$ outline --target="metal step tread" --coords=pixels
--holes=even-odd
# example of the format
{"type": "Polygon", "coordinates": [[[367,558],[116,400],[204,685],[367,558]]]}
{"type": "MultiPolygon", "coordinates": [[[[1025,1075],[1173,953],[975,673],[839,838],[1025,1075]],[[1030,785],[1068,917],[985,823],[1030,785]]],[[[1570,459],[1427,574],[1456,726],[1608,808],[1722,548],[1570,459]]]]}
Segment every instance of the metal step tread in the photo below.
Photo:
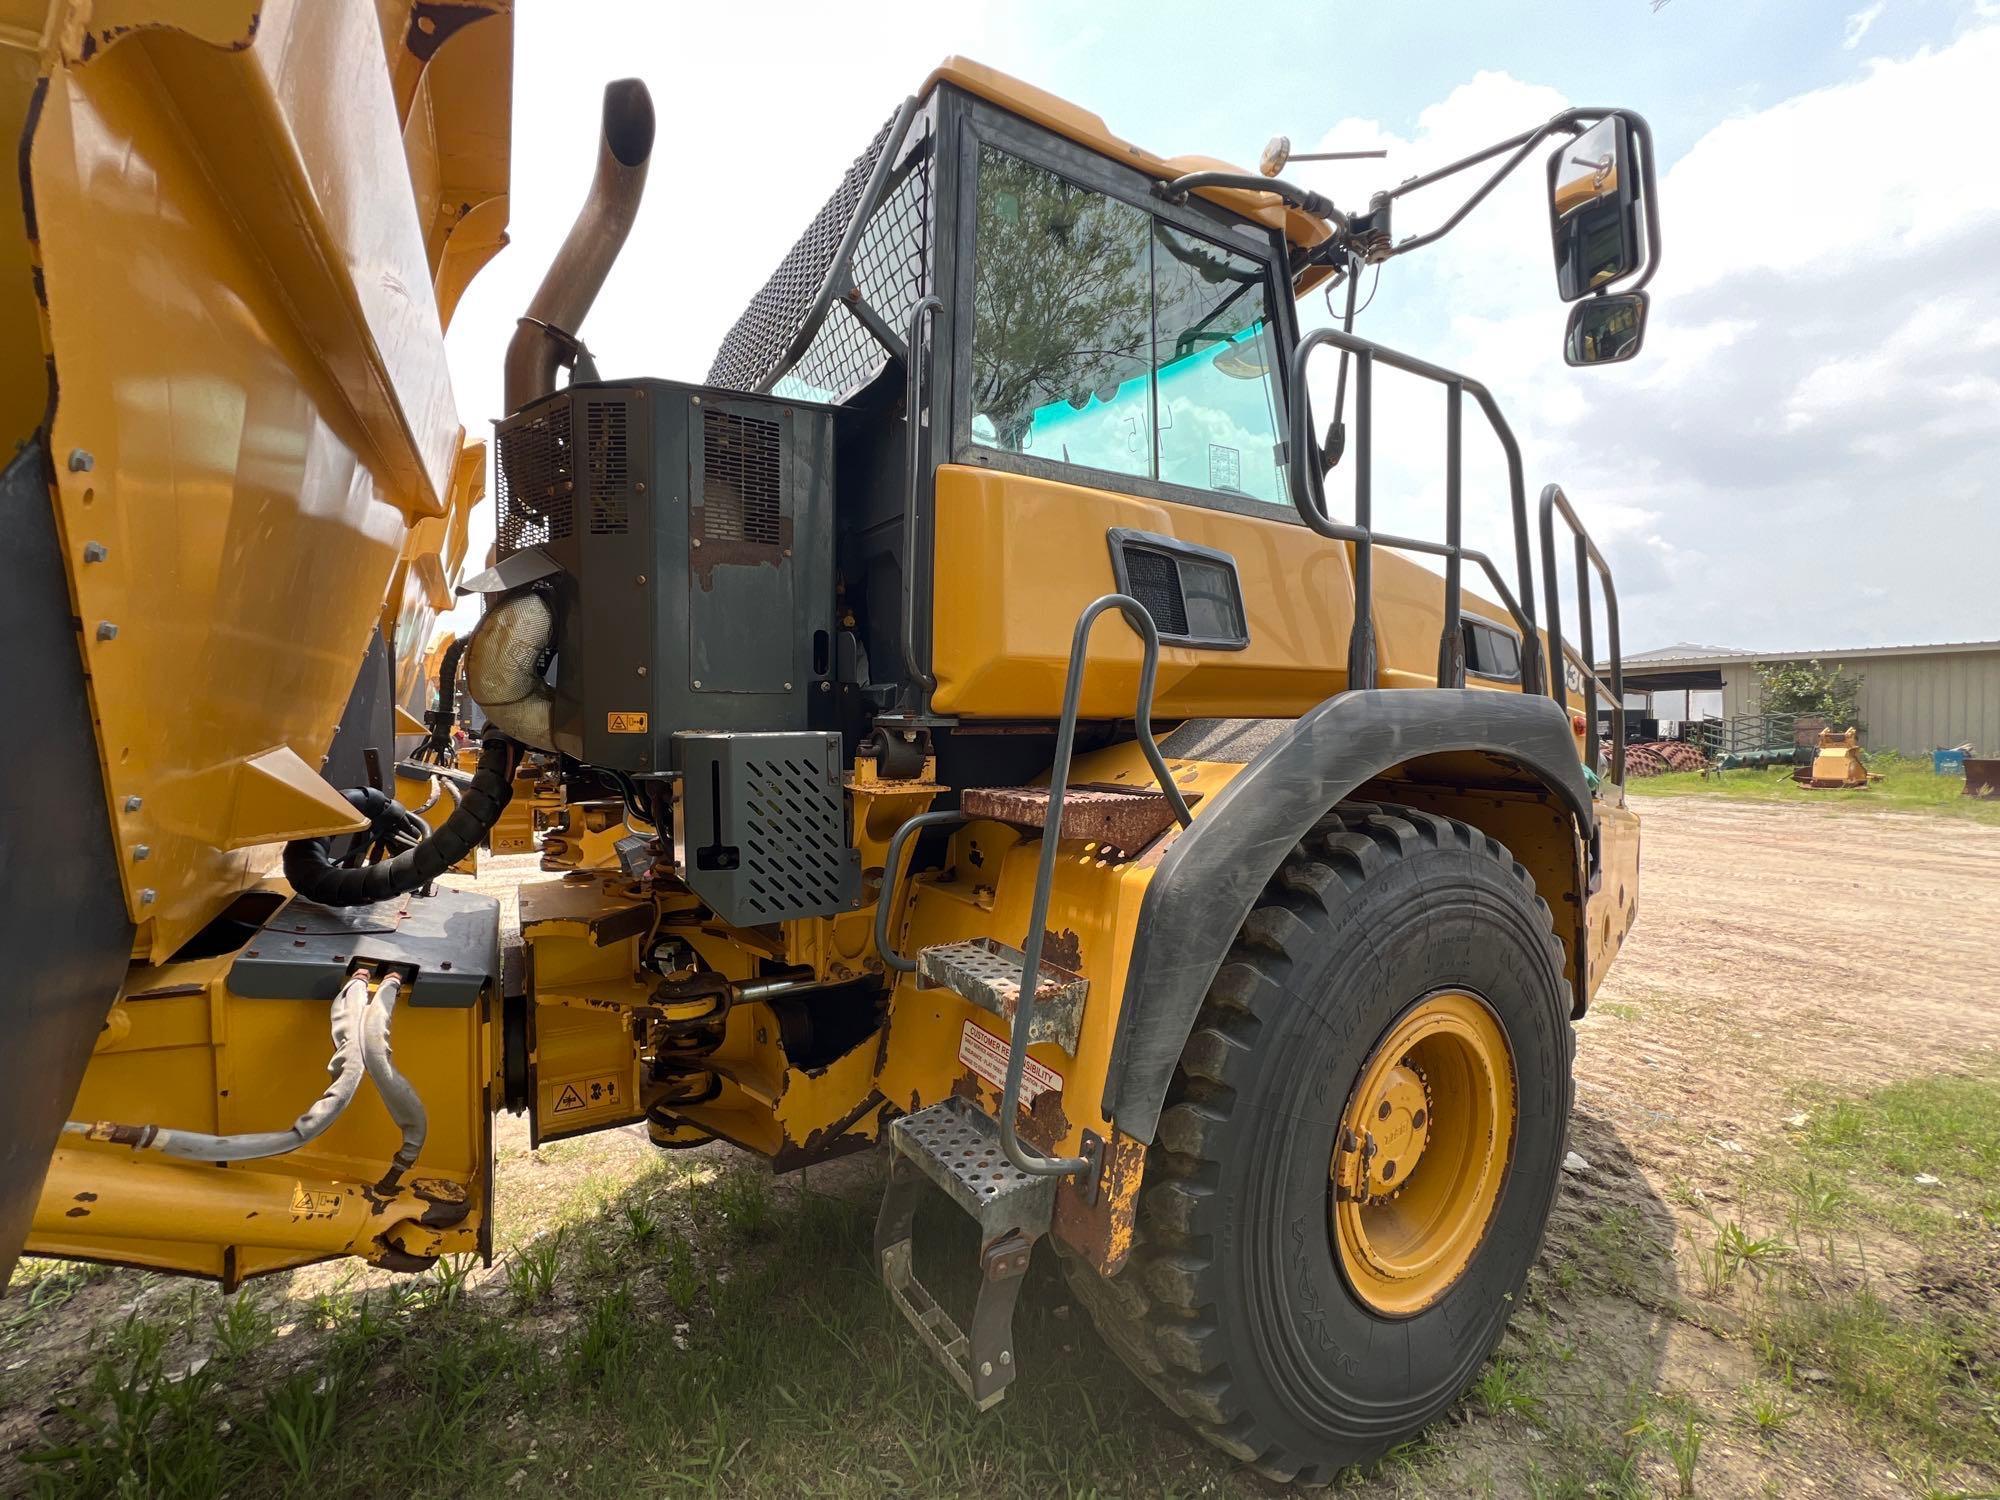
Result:
{"type": "Polygon", "coordinates": [[[980,1224],[982,1244],[1015,1229],[1035,1237],[1049,1228],[1054,1210],[1057,1178],[1023,1172],[1007,1161],[1000,1144],[998,1124],[975,1106],[956,1097],[894,1121],[889,1129],[892,1149],[913,1161],[933,1183],[980,1224]]]}
{"type": "MultiPolygon", "coordinates": [[[[1068,787],[1065,792],[1059,837],[1066,840],[1095,841],[1129,854],[1138,852],[1176,821],[1174,812],[1163,791],[1156,787],[1095,783],[1068,787]]],[[[1043,786],[966,789],[961,793],[960,808],[968,818],[985,818],[1028,829],[1046,829],[1050,788],[1043,786]]]]}
{"type": "MultiPolygon", "coordinates": [[[[920,949],[918,956],[919,984],[948,988],[977,1007],[1012,1024],[1020,1002],[1024,953],[990,937],[920,949]]],[[[1029,1043],[1051,1042],[1073,1056],[1079,1035],[1082,1010],[1089,991],[1088,979],[1043,959],[1039,966],[1028,1032],[1029,1043]]]]}

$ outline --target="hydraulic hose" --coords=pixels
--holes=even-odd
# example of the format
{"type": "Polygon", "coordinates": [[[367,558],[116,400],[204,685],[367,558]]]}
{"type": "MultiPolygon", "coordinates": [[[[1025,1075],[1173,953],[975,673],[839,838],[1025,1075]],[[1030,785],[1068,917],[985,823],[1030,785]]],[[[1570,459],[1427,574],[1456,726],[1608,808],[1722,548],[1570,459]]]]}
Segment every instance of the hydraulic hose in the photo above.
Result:
{"type": "Polygon", "coordinates": [[[457,720],[456,694],[462,661],[471,638],[467,635],[454,638],[441,654],[437,686],[438,698],[436,706],[425,713],[425,721],[430,730],[430,739],[418,752],[419,760],[426,754],[441,764],[449,764],[453,747],[452,736],[457,720]]]}
{"type": "MultiPolygon", "coordinates": [[[[403,853],[351,869],[334,862],[329,837],[299,839],[286,845],[283,860],[284,874],[298,895],[327,906],[346,907],[384,901],[422,888],[457,864],[484,840],[512,798],[516,748],[508,740],[488,740],[470,784],[445,822],[403,853]]],[[[375,789],[355,789],[344,794],[371,820],[372,836],[385,840],[411,816],[397,802],[375,789]]]]}
{"type": "Polygon", "coordinates": [[[392,973],[383,979],[368,1005],[361,1023],[362,1053],[365,1067],[392,1120],[402,1131],[403,1143],[378,1187],[383,1192],[392,1190],[405,1172],[415,1165],[427,1136],[427,1115],[418,1091],[395,1067],[389,1031],[402,984],[399,975],[392,973]]]}
{"type": "MultiPolygon", "coordinates": [[[[335,996],[330,1010],[334,1054],[327,1068],[333,1078],[323,1093],[285,1130],[221,1136],[146,1125],[71,1121],[64,1124],[63,1132],[200,1162],[235,1162],[280,1156],[316,1139],[342,1115],[352,1101],[367,1066],[364,1056],[364,1010],[369,1004],[368,971],[357,971],[335,996]]],[[[400,980],[392,976],[383,981],[383,988],[400,987],[400,980]]]]}

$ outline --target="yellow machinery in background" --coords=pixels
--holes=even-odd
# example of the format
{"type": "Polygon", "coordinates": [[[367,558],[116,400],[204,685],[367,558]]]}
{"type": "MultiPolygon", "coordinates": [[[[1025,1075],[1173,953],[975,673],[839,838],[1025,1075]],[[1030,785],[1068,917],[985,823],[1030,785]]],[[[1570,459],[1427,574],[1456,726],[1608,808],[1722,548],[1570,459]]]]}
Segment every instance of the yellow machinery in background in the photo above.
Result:
{"type": "Polygon", "coordinates": [[[1474,378],[1356,336],[1353,291],[1364,270],[1435,241],[1517,166],[1547,147],[1552,239],[1572,364],[1636,355],[1660,244],[1649,135],[1627,111],[1572,111],[1349,210],[1285,181],[1282,140],[1258,173],[1143,151],[1076,106],[958,58],[898,105],[696,382],[602,378],[578,332],[640,206],[656,121],[643,84],[613,83],[584,207],[507,350],[492,567],[459,577],[485,468],[452,400],[441,338],[467,280],[506,240],[512,18],[500,0],[3,0],[0,95],[21,149],[0,291],[11,326],[0,405],[14,432],[0,610],[37,759],[7,782],[0,901],[7,984],[5,1247],[211,1276],[224,1282],[337,1254],[410,1271],[491,1243],[493,1113],[525,1111],[533,1141],[636,1125],[664,1148],[726,1140],[786,1170],[881,1143],[890,1164],[875,1253],[888,1293],[979,1407],[1014,1379],[1013,1301],[1044,1238],[1113,1347],[1193,1426],[1272,1476],[1318,1478],[1404,1439],[1447,1407],[1499,1338],[1556,1194],[1571,1099],[1572,1029],[1637,916],[1638,828],[1623,798],[1621,682],[1592,673],[1599,627],[1619,659],[1612,575],[1558,485],[1533,503],[1499,402],[1474,378]],[[1439,540],[1387,535],[1372,523],[1373,388],[1383,378],[1436,386],[1447,475],[1439,540]],[[978,1300],[962,1329],[917,1276],[913,1210],[938,1190],[978,1222],[978,1300]],[[1508,462],[1509,557],[1464,545],[1459,452],[1466,422],[1491,430],[1508,462]],[[449,873],[538,843],[551,878],[520,887],[518,939],[449,873]],[[1489,180],[1437,228],[1393,233],[1397,200],[1485,163],[1489,180]],[[484,596],[481,624],[423,666],[430,623],[461,589],[484,596]],[[1316,354],[1339,360],[1333,424],[1315,429],[1305,375],[1316,354]],[[1339,327],[1301,329],[1299,294],[1345,292],[1339,327]],[[484,727],[476,751],[458,737],[460,680],[484,727]],[[1564,636],[1560,559],[1573,557],[1575,645],[1564,636]]]}
{"type": "Polygon", "coordinates": [[[1851,727],[1843,731],[1824,729],[1820,731],[1812,763],[1804,780],[1807,785],[1820,789],[1842,789],[1867,788],[1871,778],[1860,749],[1857,730],[1851,727]]]}

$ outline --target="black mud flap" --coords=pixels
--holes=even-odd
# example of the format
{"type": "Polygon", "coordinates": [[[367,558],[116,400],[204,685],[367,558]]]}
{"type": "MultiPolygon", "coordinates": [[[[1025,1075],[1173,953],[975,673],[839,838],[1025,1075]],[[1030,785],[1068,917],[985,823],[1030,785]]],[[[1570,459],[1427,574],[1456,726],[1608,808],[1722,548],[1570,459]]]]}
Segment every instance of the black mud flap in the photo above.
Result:
{"type": "Polygon", "coordinates": [[[95,1042],[128,966],[132,941],[63,561],[56,533],[45,447],[39,439],[23,447],[0,475],[0,641],[6,641],[9,714],[20,729],[0,789],[0,1037],[0,1286],[4,1285],[27,1236],[47,1167],[95,1042]]]}

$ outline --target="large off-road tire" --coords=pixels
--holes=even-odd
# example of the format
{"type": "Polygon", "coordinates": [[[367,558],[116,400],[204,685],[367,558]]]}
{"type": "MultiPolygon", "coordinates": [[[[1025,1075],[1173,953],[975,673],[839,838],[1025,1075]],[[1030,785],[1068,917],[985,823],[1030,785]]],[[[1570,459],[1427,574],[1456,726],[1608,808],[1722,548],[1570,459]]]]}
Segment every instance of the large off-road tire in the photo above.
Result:
{"type": "MultiPolygon", "coordinates": [[[[1541,1243],[1565,1152],[1573,1047],[1562,953],[1529,875],[1498,842],[1465,824],[1408,808],[1343,805],[1312,829],[1263,892],[1208,993],[1173,1080],[1142,1188],[1137,1245],[1125,1269],[1109,1280],[1070,1260],[1070,1284],[1108,1342],[1169,1406],[1219,1446],[1275,1479],[1329,1480],[1341,1466],[1369,1461],[1443,1413],[1493,1350],[1541,1243]],[[1357,1293],[1369,1268],[1341,1246],[1330,1167],[1356,1109],[1376,1110],[1356,1085],[1383,1077],[1414,1018],[1447,1001],[1483,1027],[1512,1082],[1467,1095],[1501,1100],[1480,1220],[1463,1239],[1461,1268],[1424,1303],[1386,1312],[1357,1293]]],[[[1415,1173],[1448,1161],[1440,1134],[1415,1173]]],[[[1441,1104],[1429,1123],[1448,1132],[1441,1104]]]]}

